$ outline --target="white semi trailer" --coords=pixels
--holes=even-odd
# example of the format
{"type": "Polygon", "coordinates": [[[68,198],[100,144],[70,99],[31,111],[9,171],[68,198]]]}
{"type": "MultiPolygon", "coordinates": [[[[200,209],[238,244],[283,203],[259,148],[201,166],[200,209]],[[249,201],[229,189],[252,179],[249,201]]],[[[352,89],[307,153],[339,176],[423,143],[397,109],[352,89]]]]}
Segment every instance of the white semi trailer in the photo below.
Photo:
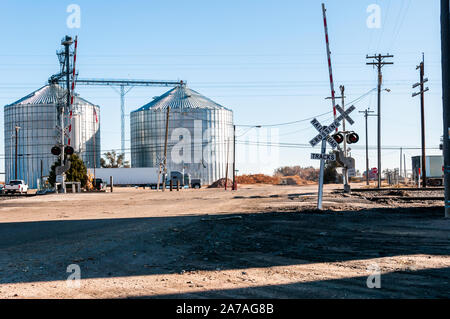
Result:
{"type": "MultiPolygon", "coordinates": [[[[113,185],[156,185],[157,183],[159,168],[96,168],[95,171],[95,178],[100,178],[109,185],[111,175],[113,178],[113,185]]],[[[90,169],[91,173],[93,173],[94,169],[90,169]]]]}
{"type": "MultiPolygon", "coordinates": [[[[443,184],[444,173],[443,172],[443,155],[432,155],[430,156],[426,156],[425,159],[426,170],[427,184],[431,186],[442,186],[443,184]]],[[[423,174],[422,167],[421,156],[413,156],[412,159],[412,164],[413,178],[418,184],[419,168],[422,176],[423,174]]]]}
{"type": "MultiPolygon", "coordinates": [[[[141,168],[95,168],[95,177],[96,179],[100,178],[109,185],[111,175],[113,178],[113,185],[134,186],[148,186],[154,188],[156,188],[158,181],[159,168],[150,167],[152,168],[143,167],[141,168]]],[[[168,170],[167,173],[166,185],[169,185],[171,178],[173,181],[173,185],[176,186],[176,182],[180,180],[180,186],[186,186],[196,188],[201,187],[201,181],[198,179],[190,179],[190,176],[186,173],[183,179],[181,172],[168,170]]],[[[161,173],[160,180],[160,187],[163,182],[163,176],[161,173]]],[[[89,169],[92,174],[94,169],[89,169]]]]}

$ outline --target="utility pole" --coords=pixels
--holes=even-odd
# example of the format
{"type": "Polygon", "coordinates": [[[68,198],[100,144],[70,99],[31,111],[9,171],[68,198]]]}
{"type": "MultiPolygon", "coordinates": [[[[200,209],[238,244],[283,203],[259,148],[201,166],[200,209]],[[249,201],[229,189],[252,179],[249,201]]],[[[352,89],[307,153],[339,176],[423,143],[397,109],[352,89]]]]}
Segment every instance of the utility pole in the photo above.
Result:
{"type": "Polygon", "coordinates": [[[18,133],[20,128],[19,126],[15,126],[15,177],[16,181],[18,177],[17,171],[18,161],[18,133]]]}
{"type": "Polygon", "coordinates": [[[233,183],[232,190],[237,190],[236,177],[236,169],[235,165],[236,161],[236,152],[235,154],[236,146],[236,125],[233,125],[233,183]]]}
{"type": "Polygon", "coordinates": [[[450,40],[449,42],[450,34],[450,5],[449,0],[441,0],[441,28],[442,72],[443,102],[443,132],[444,168],[445,199],[445,217],[450,219],[450,40]]]}
{"type": "Polygon", "coordinates": [[[404,165],[403,166],[404,172],[405,182],[407,177],[406,170],[406,154],[403,154],[403,163],[404,165]]]}
{"type": "Polygon", "coordinates": [[[370,113],[375,113],[372,111],[370,111],[370,108],[363,111],[359,111],[359,113],[363,113],[365,118],[365,124],[366,150],[366,185],[369,185],[369,167],[368,148],[368,116],[373,116],[375,115],[370,115],[370,113]]]}
{"type": "Polygon", "coordinates": [[[370,65],[377,66],[378,74],[378,99],[377,122],[377,150],[378,168],[377,166],[378,172],[378,188],[381,188],[381,176],[382,172],[381,167],[381,95],[382,77],[382,73],[381,71],[383,66],[388,65],[392,65],[394,62],[387,62],[383,60],[387,58],[393,58],[394,56],[389,54],[385,55],[378,54],[373,56],[366,56],[366,59],[373,59],[373,62],[367,62],[366,65],[370,65]]]}
{"type": "Polygon", "coordinates": [[[422,188],[426,188],[427,183],[426,170],[426,165],[425,142],[425,129],[424,106],[424,93],[430,89],[428,87],[424,89],[424,85],[428,80],[428,78],[424,79],[424,54],[422,54],[422,61],[419,66],[416,67],[416,71],[418,68],[420,71],[420,82],[413,85],[412,88],[416,88],[416,87],[420,86],[420,92],[412,94],[412,97],[419,95],[421,96],[421,132],[422,154],[421,158],[422,166],[422,179],[423,177],[422,188]]]}
{"type": "Polygon", "coordinates": [[[163,174],[163,186],[162,190],[164,193],[166,185],[167,165],[167,152],[168,136],[169,116],[170,110],[170,106],[167,107],[166,122],[165,135],[164,154],[163,165],[164,169],[163,174]]]}
{"type": "MultiPolygon", "coordinates": [[[[226,174],[225,183],[225,192],[227,189],[228,179],[228,175],[229,159],[229,151],[230,145],[229,147],[230,141],[230,139],[227,139],[227,143],[226,160],[226,172],[225,176],[226,174]]],[[[232,188],[233,190],[233,185],[232,188]]]]}
{"type": "Polygon", "coordinates": [[[39,184],[40,184],[39,186],[42,190],[43,182],[43,161],[41,158],[40,163],[40,179],[39,184]]]}
{"type": "Polygon", "coordinates": [[[400,167],[399,174],[401,178],[402,176],[402,156],[403,158],[402,153],[402,147],[400,147],[400,167]]]}
{"type": "MultiPolygon", "coordinates": [[[[348,171],[346,167],[344,167],[343,170],[343,176],[344,192],[350,193],[350,187],[348,183],[348,171]]],[[[344,157],[347,157],[347,148],[346,133],[347,135],[345,123],[345,118],[342,120],[343,126],[344,139],[343,144],[344,148],[343,153],[344,151],[344,157]]],[[[340,86],[341,96],[342,108],[345,113],[345,104],[344,102],[345,98],[344,94],[345,90],[345,87],[346,86],[342,85],[340,86]]]]}
{"type": "Polygon", "coordinates": [[[162,171],[162,162],[158,157],[159,163],[158,178],[157,182],[157,186],[156,191],[160,190],[159,189],[160,183],[160,179],[162,171]]]}

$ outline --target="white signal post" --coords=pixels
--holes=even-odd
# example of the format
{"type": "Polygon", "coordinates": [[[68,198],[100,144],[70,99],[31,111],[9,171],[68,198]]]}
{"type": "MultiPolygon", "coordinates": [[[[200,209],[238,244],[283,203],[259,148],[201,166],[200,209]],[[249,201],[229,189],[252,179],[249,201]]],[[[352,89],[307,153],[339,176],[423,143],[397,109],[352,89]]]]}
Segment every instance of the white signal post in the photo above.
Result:
{"type": "Polygon", "coordinates": [[[329,134],[331,133],[339,127],[343,119],[347,120],[351,125],[355,122],[352,119],[349,114],[356,109],[353,105],[345,111],[338,105],[336,105],[336,110],[341,114],[328,126],[322,126],[319,121],[315,118],[310,122],[317,130],[320,133],[310,141],[311,146],[315,147],[318,143],[322,142],[321,147],[321,154],[311,154],[311,159],[320,159],[321,163],[320,168],[319,178],[318,195],[318,200],[317,209],[322,210],[323,187],[324,177],[324,160],[336,160],[335,154],[326,154],[326,143],[328,142],[333,149],[337,148],[338,144],[329,134]]]}

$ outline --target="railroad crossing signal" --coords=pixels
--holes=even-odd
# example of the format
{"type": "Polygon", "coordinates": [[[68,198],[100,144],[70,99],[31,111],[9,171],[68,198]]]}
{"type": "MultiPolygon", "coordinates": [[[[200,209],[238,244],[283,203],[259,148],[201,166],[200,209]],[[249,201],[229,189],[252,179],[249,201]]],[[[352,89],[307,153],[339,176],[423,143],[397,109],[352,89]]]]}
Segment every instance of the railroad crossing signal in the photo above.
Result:
{"type": "Polygon", "coordinates": [[[346,142],[349,144],[353,144],[358,142],[359,140],[359,135],[354,132],[352,132],[346,135],[346,142]]]}
{"type": "Polygon", "coordinates": [[[354,122],[353,120],[348,114],[352,112],[355,108],[353,105],[347,110],[344,112],[342,108],[338,105],[336,105],[337,112],[338,111],[341,115],[342,117],[352,125],[354,124],[354,122]]]}
{"type": "Polygon", "coordinates": [[[310,142],[311,146],[316,146],[320,142],[326,139],[332,148],[337,148],[338,144],[329,134],[338,128],[340,124],[343,119],[347,120],[351,125],[355,122],[349,117],[349,114],[356,109],[353,105],[343,112],[342,108],[338,105],[336,105],[336,109],[341,115],[335,119],[330,125],[325,127],[321,125],[319,121],[315,118],[310,122],[319,132],[319,134],[313,138],[310,142]]]}
{"type": "Polygon", "coordinates": [[[344,135],[341,133],[337,133],[332,136],[335,141],[339,144],[341,144],[344,140],[344,135]]]}
{"type": "Polygon", "coordinates": [[[56,175],[61,175],[69,170],[71,166],[71,162],[69,161],[67,161],[64,165],[58,166],[56,167],[55,171],[56,175]]]}
{"type": "Polygon", "coordinates": [[[336,130],[340,126],[340,122],[344,119],[351,124],[355,123],[354,122],[349,115],[349,114],[356,109],[353,105],[344,111],[339,105],[336,105],[336,110],[341,114],[328,126],[322,126],[319,121],[315,118],[310,122],[320,133],[310,141],[311,146],[315,146],[320,142],[322,142],[321,153],[319,154],[311,154],[311,159],[320,159],[321,163],[320,168],[319,182],[318,193],[318,203],[317,205],[318,209],[322,209],[323,182],[324,176],[324,160],[336,160],[335,154],[326,154],[326,143],[328,142],[333,149],[338,147],[338,142],[332,137],[329,134],[336,130]]]}

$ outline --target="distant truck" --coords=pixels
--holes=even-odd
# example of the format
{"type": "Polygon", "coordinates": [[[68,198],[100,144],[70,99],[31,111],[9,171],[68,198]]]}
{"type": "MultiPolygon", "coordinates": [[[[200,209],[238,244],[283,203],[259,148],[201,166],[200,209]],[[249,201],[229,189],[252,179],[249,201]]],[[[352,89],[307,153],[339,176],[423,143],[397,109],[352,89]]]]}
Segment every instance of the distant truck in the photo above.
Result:
{"type": "Polygon", "coordinates": [[[23,193],[27,194],[28,190],[28,185],[22,180],[12,180],[9,182],[10,183],[5,185],[4,190],[3,190],[5,194],[16,193],[25,194],[23,193]]]}
{"type": "MultiPolygon", "coordinates": [[[[113,178],[113,185],[132,186],[146,186],[157,189],[159,168],[151,168],[97,168],[95,171],[95,177],[101,179],[109,185],[111,175],[113,178]]],[[[200,178],[191,179],[190,174],[184,174],[178,171],[167,171],[166,186],[170,185],[170,179],[175,188],[179,180],[181,187],[200,188],[202,183],[200,178]]],[[[163,181],[163,177],[161,173],[160,180],[160,187],[162,187],[163,181]]],[[[89,170],[93,172],[93,168],[89,170]]]]}
{"type": "MultiPolygon", "coordinates": [[[[433,155],[427,156],[425,158],[426,171],[427,185],[432,186],[442,186],[444,183],[444,171],[443,173],[444,160],[442,155],[433,155]]],[[[413,156],[412,159],[412,164],[413,178],[418,184],[419,172],[419,167],[421,176],[423,175],[422,162],[422,156],[413,156]]]]}

